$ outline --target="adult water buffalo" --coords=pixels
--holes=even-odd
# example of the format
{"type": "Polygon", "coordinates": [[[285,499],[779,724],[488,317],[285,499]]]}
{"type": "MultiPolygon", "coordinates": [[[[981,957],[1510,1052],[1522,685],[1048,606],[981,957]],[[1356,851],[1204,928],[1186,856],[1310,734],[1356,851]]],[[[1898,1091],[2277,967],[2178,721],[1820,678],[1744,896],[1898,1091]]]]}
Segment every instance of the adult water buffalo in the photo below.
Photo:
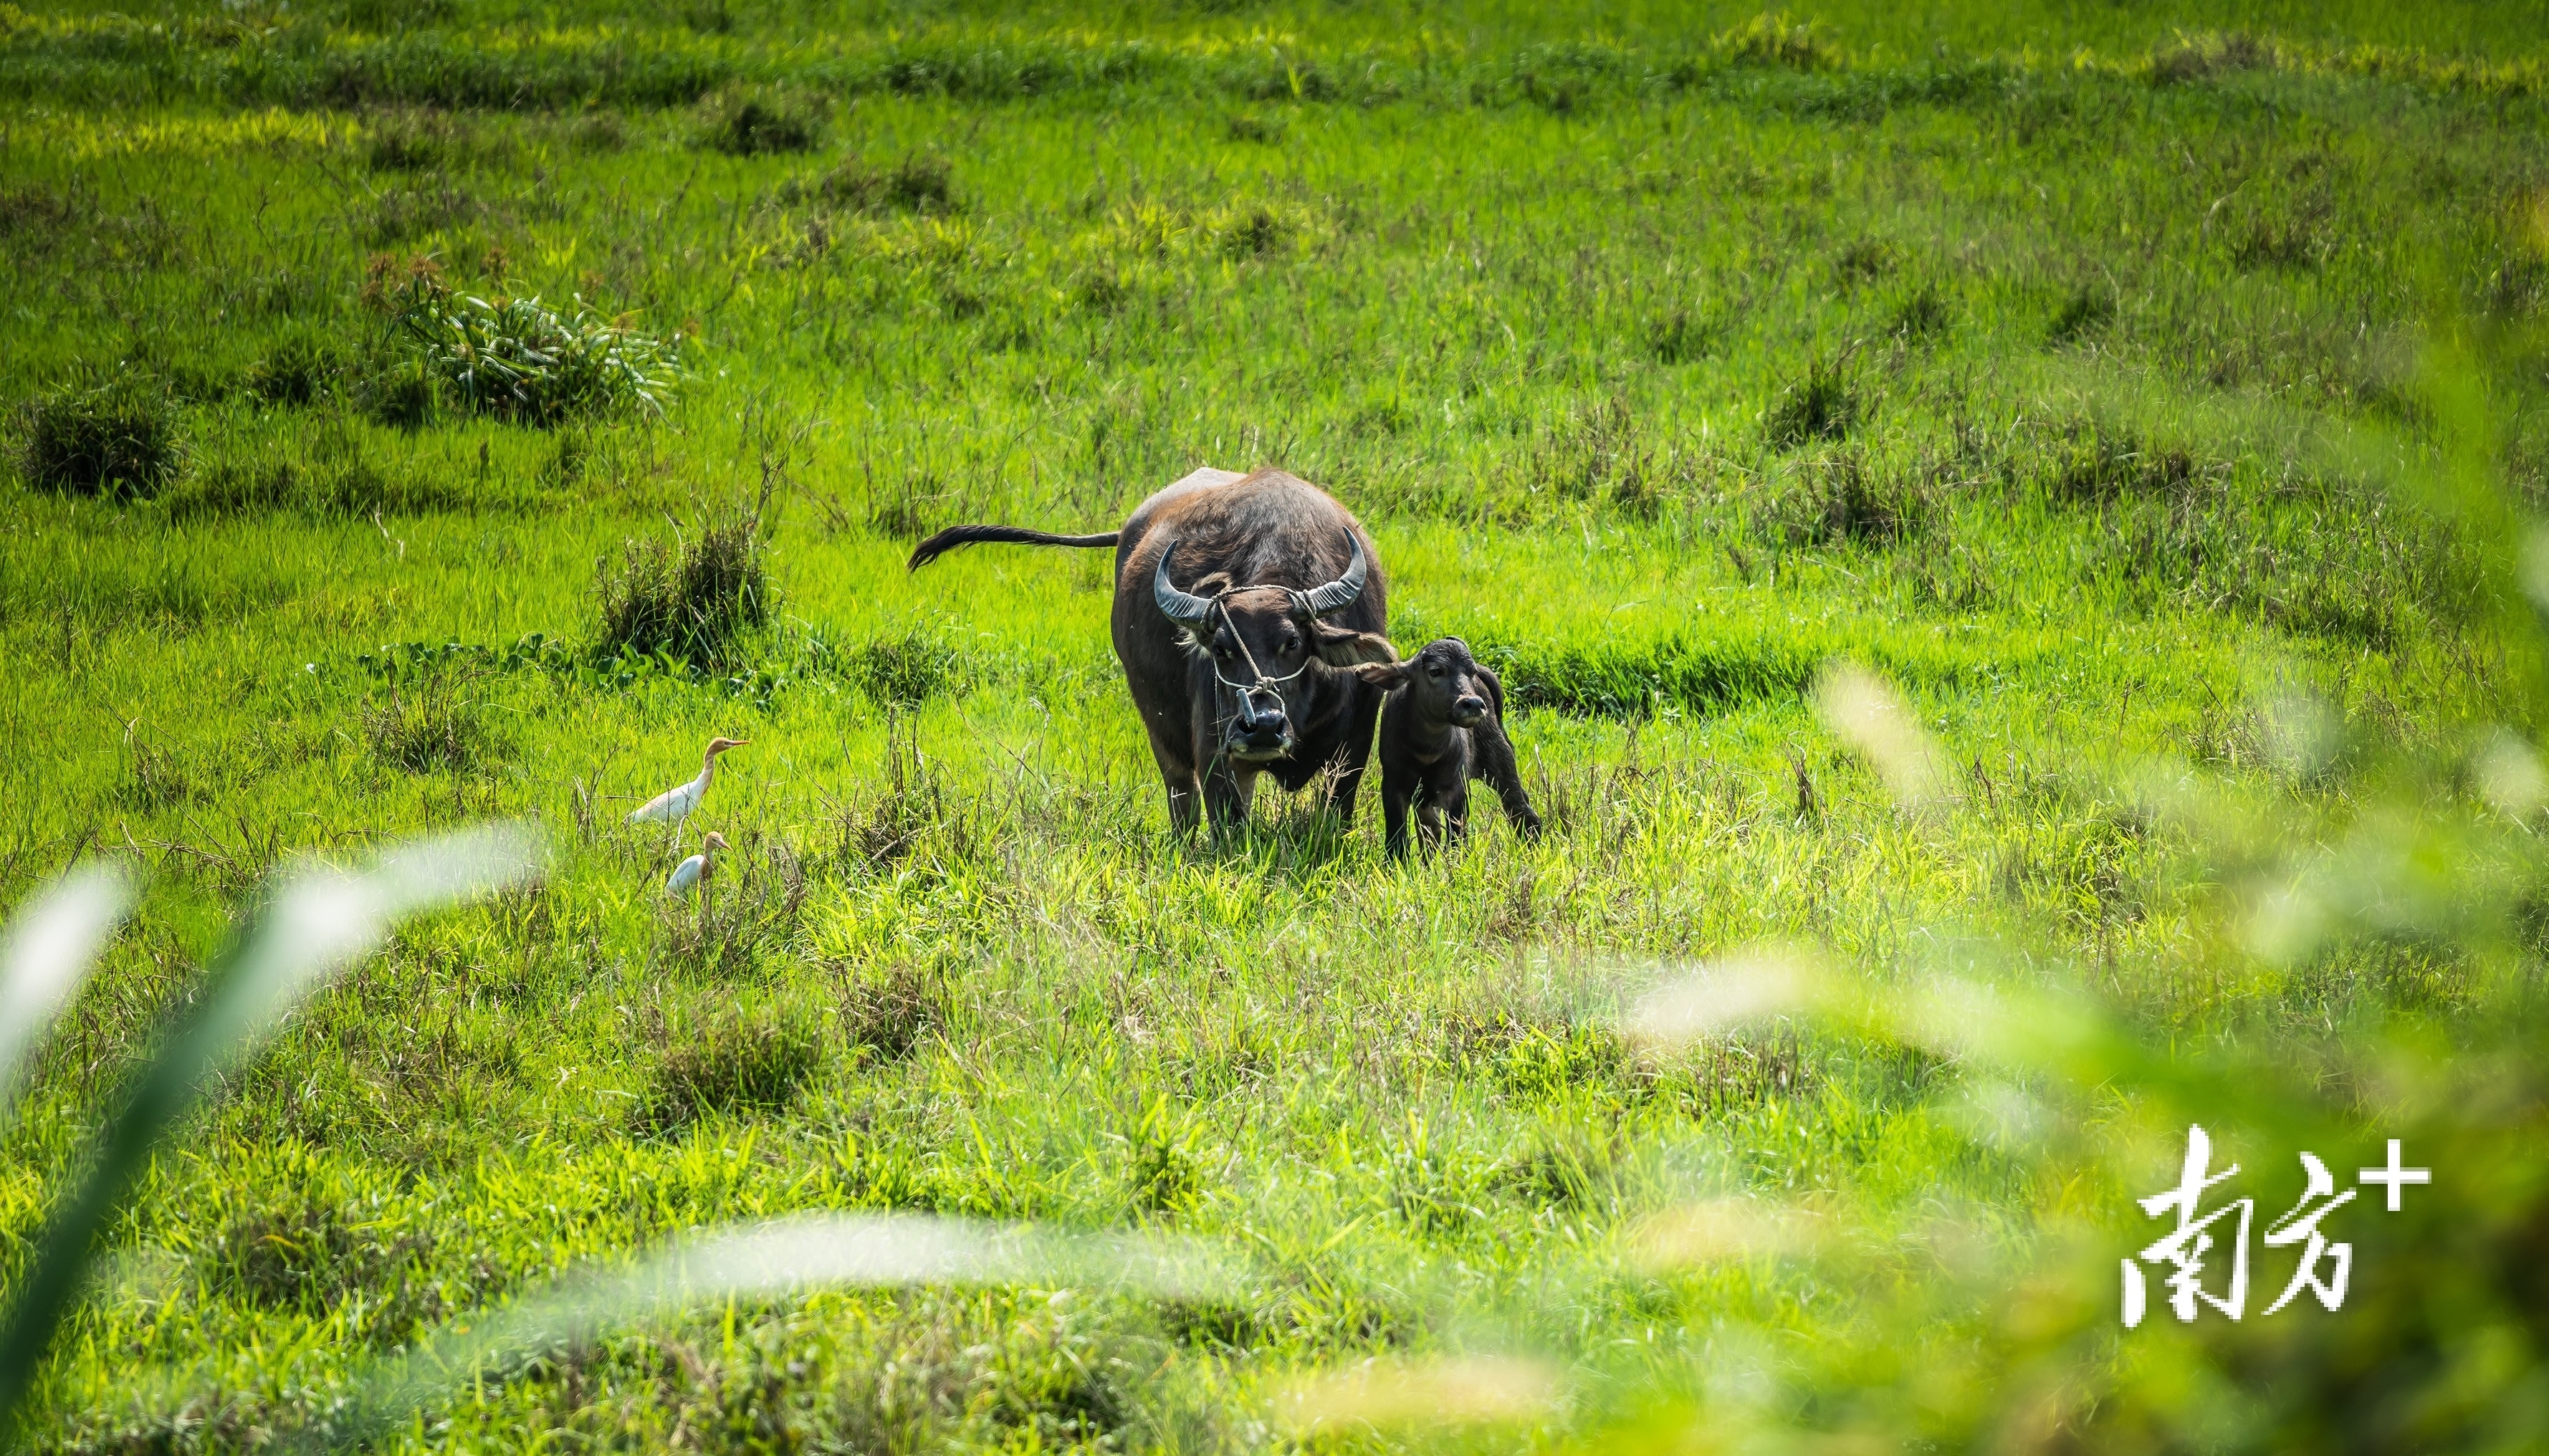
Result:
{"type": "Polygon", "coordinates": [[[1326,803],[1350,823],[1382,693],[1348,671],[1357,664],[1395,661],[1386,633],[1385,580],[1369,537],[1355,517],[1326,493],[1286,473],[1266,469],[1247,475],[1202,468],[1154,495],[1117,531],[1074,536],[996,525],[963,525],[940,531],[915,546],[907,566],[915,570],[956,547],[980,542],[1117,548],[1111,636],[1167,789],[1172,822],[1181,834],[1196,824],[1198,794],[1216,829],[1245,819],[1259,774],[1272,774],[1289,791],[1325,774],[1326,803]]]}

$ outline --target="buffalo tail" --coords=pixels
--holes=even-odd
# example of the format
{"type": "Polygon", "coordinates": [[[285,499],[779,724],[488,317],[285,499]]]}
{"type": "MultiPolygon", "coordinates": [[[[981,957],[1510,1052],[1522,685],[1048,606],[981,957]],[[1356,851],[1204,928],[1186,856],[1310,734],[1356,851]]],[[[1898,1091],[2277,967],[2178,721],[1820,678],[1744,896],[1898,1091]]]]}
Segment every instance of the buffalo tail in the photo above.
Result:
{"type": "Polygon", "coordinates": [[[949,527],[924,539],[913,548],[906,565],[906,570],[917,570],[954,548],[979,543],[997,543],[1058,546],[1085,548],[1112,547],[1118,544],[1120,531],[1075,535],[1065,535],[1005,525],[973,524],[949,527]]]}

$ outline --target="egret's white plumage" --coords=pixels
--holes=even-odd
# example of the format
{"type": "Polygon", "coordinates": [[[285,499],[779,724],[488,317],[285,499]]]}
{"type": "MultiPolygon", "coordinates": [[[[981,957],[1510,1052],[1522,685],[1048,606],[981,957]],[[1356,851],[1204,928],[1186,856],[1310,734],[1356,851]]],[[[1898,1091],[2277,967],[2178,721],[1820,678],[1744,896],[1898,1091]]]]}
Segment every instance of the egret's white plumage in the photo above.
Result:
{"type": "Polygon", "coordinates": [[[716,737],[708,746],[703,769],[698,776],[649,800],[627,816],[627,823],[660,822],[677,825],[695,809],[712,782],[718,755],[729,749],[746,745],[749,741],[716,737]]]}
{"type": "Polygon", "coordinates": [[[702,853],[686,858],[678,864],[667,881],[666,894],[675,896],[691,892],[706,883],[713,874],[712,855],[717,851],[725,848],[727,843],[721,834],[711,832],[706,838],[702,853]]]}

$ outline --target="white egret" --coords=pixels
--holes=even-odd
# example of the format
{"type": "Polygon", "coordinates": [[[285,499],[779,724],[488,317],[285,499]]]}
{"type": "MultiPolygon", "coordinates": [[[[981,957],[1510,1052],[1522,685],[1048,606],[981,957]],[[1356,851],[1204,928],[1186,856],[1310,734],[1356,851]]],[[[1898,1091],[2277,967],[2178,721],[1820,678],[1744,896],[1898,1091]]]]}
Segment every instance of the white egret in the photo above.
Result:
{"type": "Polygon", "coordinates": [[[713,871],[712,855],[728,845],[721,833],[711,832],[706,836],[703,851],[682,861],[673,871],[666,884],[666,895],[671,896],[682,895],[704,886],[711,878],[713,871]]]}
{"type": "Polygon", "coordinates": [[[677,826],[696,808],[712,782],[718,756],[729,749],[746,745],[750,741],[716,737],[708,744],[702,772],[696,778],[660,794],[629,813],[627,823],[661,822],[677,826]]]}

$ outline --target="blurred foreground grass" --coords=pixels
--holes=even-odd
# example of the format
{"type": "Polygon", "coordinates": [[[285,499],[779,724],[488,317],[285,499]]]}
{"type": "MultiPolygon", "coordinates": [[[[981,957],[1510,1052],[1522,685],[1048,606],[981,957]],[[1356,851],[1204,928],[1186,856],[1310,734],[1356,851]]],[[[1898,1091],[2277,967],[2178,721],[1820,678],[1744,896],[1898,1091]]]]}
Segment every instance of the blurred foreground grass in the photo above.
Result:
{"type": "Polygon", "coordinates": [[[160,1028],[203,1003],[201,966],[275,868],[489,818],[546,824],[555,856],[542,882],[412,923],[291,1017],[142,1173],[30,1408],[45,1450],[225,1450],[348,1437],[382,1389],[417,1397],[378,1448],[1429,1445],[2049,1449],[2522,1449],[2538,1440],[2540,652],[2529,588],[2543,445],[2536,29],[2515,12],[1681,14],[1285,9],[1086,19],[1023,10],[550,15],[469,4],[386,13],[0,11],[0,295],[20,322],[0,366],[16,479],[0,516],[0,890],[16,901],[76,861],[114,858],[145,877],[137,914],[37,1058],[0,1148],[0,1283],[25,1289],[44,1228],[160,1028]],[[1404,646],[1458,632],[1505,673],[1527,774],[1557,833],[1405,865],[1278,801],[1241,843],[1174,845],[1106,645],[1100,559],[986,549],[904,577],[909,539],[963,517],[1093,530],[1193,465],[1266,461],[1325,482],[1374,526],[1404,646]],[[1080,1267],[633,1307],[573,1328],[534,1320],[552,1292],[647,1283],[698,1230],[850,1210],[1193,1237],[1235,1271],[1210,1293],[1128,1293],[1080,1267]],[[2301,1194],[2304,1149],[2348,1180],[2397,1137],[2435,1184],[2330,1216],[2356,1254],[2347,1308],[2264,1317],[2291,1253],[2258,1249],[2247,1320],[2119,1327],[2117,1275],[2200,1121],[2267,1223],[2301,1194]],[[398,324],[418,281],[678,356],[664,418],[493,409],[398,324]],[[717,733],[742,737],[701,818],[740,850],[706,908],[660,900],[675,846],[618,826],[717,733]],[[92,498],[26,452],[92,395],[161,410],[118,437],[168,467],[92,498]],[[605,603],[681,584],[688,559],[740,602],[683,661],[637,652],[605,603]],[[1636,1010],[1700,967],[1747,991],[1659,1040],[1636,1010]],[[1837,660],[1885,687],[1817,695],[1837,660]]]}

